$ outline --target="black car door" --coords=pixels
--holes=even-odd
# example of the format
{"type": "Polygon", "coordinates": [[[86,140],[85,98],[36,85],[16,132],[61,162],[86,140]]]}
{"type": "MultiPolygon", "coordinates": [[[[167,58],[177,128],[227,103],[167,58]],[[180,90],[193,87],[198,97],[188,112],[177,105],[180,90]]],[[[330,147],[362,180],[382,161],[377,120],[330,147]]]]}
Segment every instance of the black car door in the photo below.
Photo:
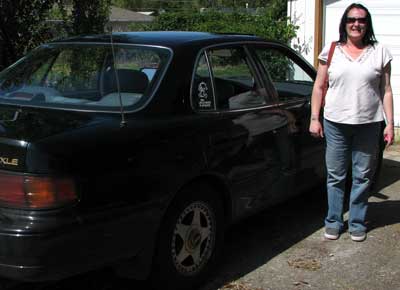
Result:
{"type": "Polygon", "coordinates": [[[293,149],[290,145],[289,139],[287,117],[281,109],[277,108],[276,102],[260,77],[258,69],[245,46],[239,45],[215,46],[204,51],[199,58],[194,74],[192,89],[192,98],[193,106],[200,112],[219,112],[218,122],[208,130],[209,142],[206,152],[210,170],[222,175],[229,186],[231,194],[233,214],[234,218],[248,214],[284,198],[290,189],[294,175],[293,149]]]}
{"type": "Polygon", "coordinates": [[[270,80],[278,96],[278,102],[280,107],[289,116],[290,122],[290,127],[294,147],[297,172],[296,177],[296,187],[297,191],[302,191],[315,185],[324,175],[324,144],[323,139],[318,138],[314,138],[309,134],[310,106],[313,85],[316,73],[314,69],[303,59],[292,50],[286,46],[274,43],[268,45],[254,45],[252,50],[255,54],[260,64],[261,68],[264,72],[264,76],[270,80]]]}

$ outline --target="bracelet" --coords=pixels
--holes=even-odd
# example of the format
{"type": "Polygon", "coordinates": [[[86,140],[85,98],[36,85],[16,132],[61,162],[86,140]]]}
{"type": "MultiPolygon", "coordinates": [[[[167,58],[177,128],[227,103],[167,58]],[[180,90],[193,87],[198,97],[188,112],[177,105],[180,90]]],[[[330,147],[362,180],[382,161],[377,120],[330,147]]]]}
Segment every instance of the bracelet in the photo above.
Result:
{"type": "Polygon", "coordinates": [[[314,115],[311,116],[311,121],[315,121],[319,120],[318,116],[314,115]]]}

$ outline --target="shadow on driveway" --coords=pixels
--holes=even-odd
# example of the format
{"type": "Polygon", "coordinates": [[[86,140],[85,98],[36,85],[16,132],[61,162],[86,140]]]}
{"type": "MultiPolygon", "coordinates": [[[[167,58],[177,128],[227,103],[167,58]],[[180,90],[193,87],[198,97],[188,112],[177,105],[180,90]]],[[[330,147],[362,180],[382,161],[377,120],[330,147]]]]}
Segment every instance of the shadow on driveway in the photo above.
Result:
{"type": "Polygon", "coordinates": [[[253,217],[247,219],[236,225],[227,232],[226,236],[224,257],[215,279],[204,286],[201,290],[216,290],[229,282],[237,279],[253,271],[266,263],[271,259],[278,255],[323,227],[323,221],[326,211],[326,191],[321,187],[312,191],[292,199],[288,202],[281,204],[253,217]]]}
{"type": "MultiPolygon", "coordinates": [[[[370,202],[368,212],[368,220],[371,222],[368,224],[368,228],[370,231],[376,228],[384,227],[390,225],[400,223],[400,200],[390,200],[389,196],[382,192],[382,190],[392,185],[400,179],[400,162],[388,159],[385,159],[384,162],[383,169],[380,176],[378,185],[375,192],[372,196],[378,200],[376,201],[370,202]]],[[[400,190],[400,186],[398,189],[400,190]]]]}

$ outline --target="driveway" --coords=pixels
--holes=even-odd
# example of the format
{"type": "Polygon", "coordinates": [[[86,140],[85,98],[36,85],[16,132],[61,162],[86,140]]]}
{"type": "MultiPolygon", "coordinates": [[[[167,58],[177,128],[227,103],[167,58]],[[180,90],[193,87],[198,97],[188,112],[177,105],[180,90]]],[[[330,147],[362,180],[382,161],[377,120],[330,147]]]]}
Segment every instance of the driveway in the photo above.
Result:
{"type": "Polygon", "coordinates": [[[368,225],[369,230],[367,241],[360,243],[351,241],[348,233],[343,233],[338,241],[328,241],[323,238],[324,227],[323,222],[326,209],[326,191],[321,189],[280,206],[272,211],[246,221],[234,229],[228,234],[225,260],[216,279],[208,283],[202,290],[230,289],[245,290],[290,290],[310,289],[339,290],[387,290],[400,289],[400,167],[400,145],[385,151],[383,169],[379,184],[373,195],[369,200],[368,225]]]}
{"type": "MultiPolygon", "coordinates": [[[[304,289],[345,290],[387,290],[400,289],[400,175],[400,146],[395,146],[386,152],[380,182],[376,191],[370,199],[370,206],[368,216],[369,229],[367,241],[360,243],[352,242],[347,232],[336,241],[326,241],[323,237],[323,221],[326,209],[326,192],[322,187],[240,223],[231,229],[226,236],[224,256],[218,271],[204,285],[201,290],[231,289],[236,290],[300,290],[304,289]]],[[[88,290],[149,290],[147,283],[117,277],[108,268],[57,282],[40,284],[23,284],[7,281],[0,282],[0,290],[68,290],[77,288],[88,290]]]]}

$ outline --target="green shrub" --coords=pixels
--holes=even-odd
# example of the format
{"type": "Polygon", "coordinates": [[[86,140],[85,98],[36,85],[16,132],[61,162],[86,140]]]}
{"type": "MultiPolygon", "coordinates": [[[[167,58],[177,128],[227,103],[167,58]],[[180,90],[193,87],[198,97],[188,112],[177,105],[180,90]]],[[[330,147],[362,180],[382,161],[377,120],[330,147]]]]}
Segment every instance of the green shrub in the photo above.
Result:
{"type": "Polygon", "coordinates": [[[296,31],[298,27],[290,23],[287,18],[276,19],[276,15],[265,9],[260,11],[255,15],[237,11],[229,13],[216,11],[198,12],[172,12],[164,13],[157,17],[153,23],[145,25],[138,24],[130,26],[130,30],[137,30],[141,31],[145,30],[162,31],[199,31],[219,33],[232,33],[253,34],[268,39],[272,39],[279,40],[286,43],[296,36],[296,31]]]}

